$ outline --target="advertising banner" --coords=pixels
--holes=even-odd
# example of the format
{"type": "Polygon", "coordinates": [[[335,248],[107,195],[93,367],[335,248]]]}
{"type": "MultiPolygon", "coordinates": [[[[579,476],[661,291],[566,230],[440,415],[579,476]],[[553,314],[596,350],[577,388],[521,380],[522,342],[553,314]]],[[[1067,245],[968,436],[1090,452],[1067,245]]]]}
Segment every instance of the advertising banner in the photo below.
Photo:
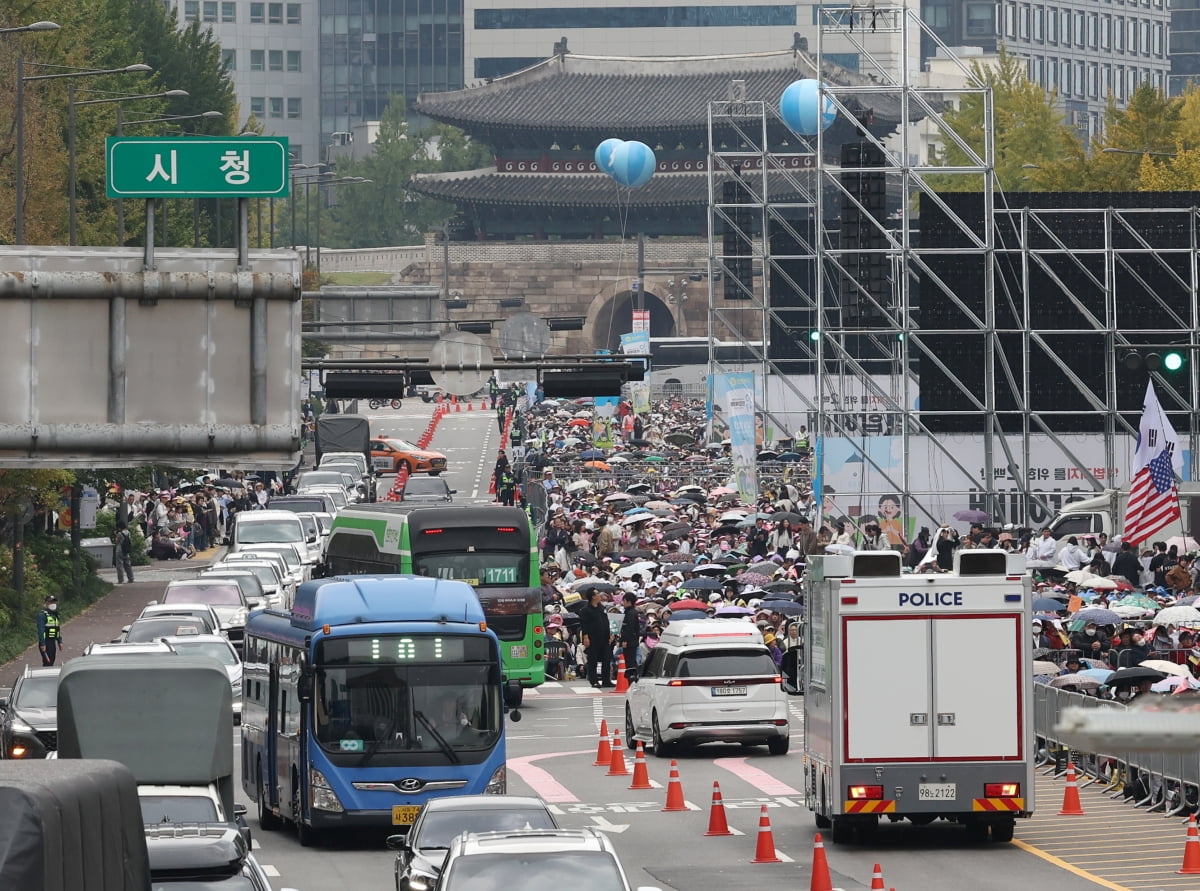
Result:
{"type": "Polygon", "coordinates": [[[713,375],[713,402],[712,407],[714,440],[730,439],[733,469],[737,489],[744,500],[752,502],[757,498],[754,390],[754,372],[738,372],[713,375]]]}

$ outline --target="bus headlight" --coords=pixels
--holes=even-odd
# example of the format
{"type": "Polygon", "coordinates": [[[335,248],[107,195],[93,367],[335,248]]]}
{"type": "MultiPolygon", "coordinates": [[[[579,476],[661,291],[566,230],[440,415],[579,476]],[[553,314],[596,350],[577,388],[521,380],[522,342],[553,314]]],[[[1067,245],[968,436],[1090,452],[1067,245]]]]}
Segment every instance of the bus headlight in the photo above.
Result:
{"type": "Polygon", "coordinates": [[[311,805],[313,809],[331,812],[342,812],[344,808],[326,779],[320,771],[310,767],[309,772],[309,779],[311,799],[311,805]]]}
{"type": "Polygon", "coordinates": [[[495,770],[485,787],[484,794],[506,794],[507,788],[506,766],[502,765],[495,770]]]}

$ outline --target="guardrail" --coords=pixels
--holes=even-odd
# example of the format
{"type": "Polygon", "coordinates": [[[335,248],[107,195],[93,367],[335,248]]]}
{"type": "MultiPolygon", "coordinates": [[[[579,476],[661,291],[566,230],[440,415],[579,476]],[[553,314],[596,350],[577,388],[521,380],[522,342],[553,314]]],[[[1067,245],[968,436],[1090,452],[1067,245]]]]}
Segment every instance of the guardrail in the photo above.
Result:
{"type": "Polygon", "coordinates": [[[1037,765],[1050,774],[1064,774],[1068,763],[1074,764],[1082,786],[1102,785],[1110,798],[1171,817],[1200,809],[1200,752],[1130,752],[1108,751],[1086,752],[1074,748],[1057,736],[1055,729],[1064,709],[1070,707],[1089,709],[1129,709],[1126,704],[1034,683],[1034,722],[1037,741],[1037,765]]]}

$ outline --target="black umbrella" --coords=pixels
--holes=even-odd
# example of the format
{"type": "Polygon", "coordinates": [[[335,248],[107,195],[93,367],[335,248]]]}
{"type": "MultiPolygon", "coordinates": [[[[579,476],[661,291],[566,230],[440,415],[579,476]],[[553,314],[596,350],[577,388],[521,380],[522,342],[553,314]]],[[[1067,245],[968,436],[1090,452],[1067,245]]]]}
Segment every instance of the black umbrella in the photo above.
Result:
{"type": "Polygon", "coordinates": [[[634,549],[626,551],[620,552],[615,556],[623,558],[636,559],[654,559],[657,555],[653,551],[645,549],[634,549]]]}
{"type": "Polygon", "coordinates": [[[697,564],[691,563],[676,563],[674,564],[669,564],[662,567],[665,572],[689,572],[693,570],[697,564]]]}
{"type": "Polygon", "coordinates": [[[663,527],[663,531],[673,531],[682,529],[686,530],[691,528],[690,523],[680,521],[667,524],[663,527]]]}
{"type": "Polygon", "coordinates": [[[758,453],[757,458],[758,461],[773,461],[778,459],[778,453],[769,450],[765,450],[758,453]]]}
{"type": "Polygon", "coordinates": [[[727,566],[733,564],[742,563],[743,557],[739,555],[731,553],[723,554],[713,559],[714,563],[722,564],[727,566]]]}
{"type": "Polygon", "coordinates": [[[1111,687],[1139,683],[1147,680],[1156,681],[1161,680],[1167,676],[1165,673],[1152,669],[1138,666],[1123,668],[1111,674],[1105,683],[1111,687]]]}
{"type": "Polygon", "coordinates": [[[739,535],[742,531],[735,525],[731,525],[727,526],[720,526],[712,531],[711,536],[714,538],[728,535],[733,536],[739,535]]]}
{"type": "Polygon", "coordinates": [[[585,552],[578,552],[573,555],[573,559],[577,562],[586,565],[594,565],[597,561],[597,557],[585,552]]]}
{"type": "Polygon", "coordinates": [[[759,609],[764,609],[784,615],[789,616],[800,616],[804,614],[804,606],[794,601],[786,600],[765,600],[760,604],[759,609]]]}
{"type": "Polygon", "coordinates": [[[243,481],[231,478],[221,478],[216,481],[215,485],[217,485],[229,488],[244,488],[245,484],[243,481]]]}
{"type": "Polygon", "coordinates": [[[803,460],[803,456],[794,452],[784,452],[779,454],[776,460],[780,462],[789,463],[799,462],[803,460]]]}
{"type": "Polygon", "coordinates": [[[681,431],[677,431],[666,434],[663,438],[665,442],[675,445],[684,446],[695,444],[695,439],[691,434],[681,431]]]}
{"type": "Polygon", "coordinates": [[[708,578],[695,578],[684,581],[680,587],[687,590],[702,590],[717,591],[721,590],[724,586],[722,582],[716,579],[708,578]]]}
{"type": "Polygon", "coordinates": [[[653,490],[649,483],[636,483],[627,487],[627,491],[632,494],[648,494],[653,490]]]}
{"type": "Polygon", "coordinates": [[[769,515],[770,522],[777,523],[787,520],[792,523],[796,523],[803,519],[799,514],[788,511],[777,511],[769,515]]]}
{"type": "Polygon", "coordinates": [[[795,581],[773,581],[764,586],[764,590],[772,592],[795,591],[799,590],[799,583],[795,581]]]}
{"type": "Polygon", "coordinates": [[[649,440],[643,439],[634,438],[630,438],[628,441],[630,445],[637,446],[637,447],[648,446],[652,444],[649,440]]]}
{"type": "Polygon", "coordinates": [[[681,539],[687,536],[690,532],[690,527],[686,528],[679,528],[665,532],[663,535],[663,539],[668,541],[681,539]]]}

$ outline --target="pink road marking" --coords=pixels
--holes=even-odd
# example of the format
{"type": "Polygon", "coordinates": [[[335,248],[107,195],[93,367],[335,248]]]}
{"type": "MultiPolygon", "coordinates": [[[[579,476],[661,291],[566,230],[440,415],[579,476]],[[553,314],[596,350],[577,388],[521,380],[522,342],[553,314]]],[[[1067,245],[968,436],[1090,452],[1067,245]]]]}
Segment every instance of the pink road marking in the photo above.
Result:
{"type": "Polygon", "coordinates": [[[532,788],[536,795],[549,803],[576,803],[580,800],[548,772],[532,763],[544,759],[567,756],[594,755],[593,750],[580,750],[582,751],[558,752],[507,759],[507,766],[532,788]]]}
{"type": "Polygon", "coordinates": [[[747,758],[741,758],[722,758],[714,759],[714,765],[729,771],[750,784],[766,795],[772,796],[795,795],[803,794],[777,779],[766,771],[747,765],[747,758]]]}

